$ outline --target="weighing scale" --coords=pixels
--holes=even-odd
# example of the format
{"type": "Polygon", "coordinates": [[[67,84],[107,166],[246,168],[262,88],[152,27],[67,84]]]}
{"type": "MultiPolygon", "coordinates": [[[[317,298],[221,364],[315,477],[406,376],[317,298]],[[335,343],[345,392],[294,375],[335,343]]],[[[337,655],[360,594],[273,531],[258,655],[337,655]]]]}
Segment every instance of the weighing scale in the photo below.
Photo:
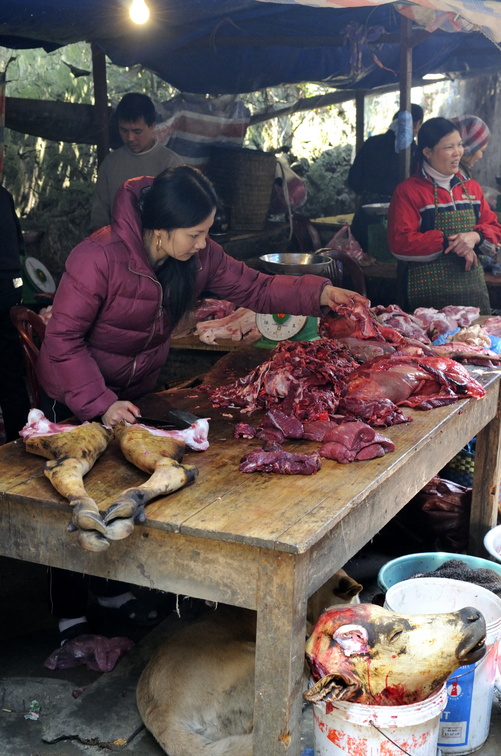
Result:
{"type": "Polygon", "coordinates": [[[25,305],[32,304],[37,304],[42,305],[51,302],[56,289],[56,284],[51,274],[43,263],[37,259],[31,256],[21,257],[23,284],[23,302],[25,305]]]}
{"type": "Polygon", "coordinates": [[[319,338],[318,333],[318,318],[310,316],[282,314],[256,314],[256,325],[262,336],[253,346],[266,348],[270,349],[276,347],[278,342],[287,340],[298,341],[311,341],[319,338]]]}

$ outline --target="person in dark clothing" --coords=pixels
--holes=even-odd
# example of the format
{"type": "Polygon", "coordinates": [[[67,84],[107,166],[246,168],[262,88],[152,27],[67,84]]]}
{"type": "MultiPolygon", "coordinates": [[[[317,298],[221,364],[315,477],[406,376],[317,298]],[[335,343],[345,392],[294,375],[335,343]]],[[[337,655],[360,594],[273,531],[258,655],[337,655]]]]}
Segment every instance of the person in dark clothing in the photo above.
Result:
{"type": "Polygon", "coordinates": [[[10,308],[22,302],[22,285],[20,256],[24,250],[22,235],[12,196],[5,188],[0,186],[0,397],[0,406],[2,411],[5,430],[6,440],[11,441],[18,438],[19,432],[26,422],[30,407],[30,402],[25,381],[25,371],[19,336],[10,318],[10,308]]]}
{"type": "MultiPolygon", "coordinates": [[[[347,184],[359,197],[359,205],[355,213],[351,227],[352,233],[364,250],[368,252],[368,226],[372,223],[379,223],[379,216],[366,213],[362,206],[366,204],[379,203],[389,203],[394,190],[400,179],[399,153],[395,151],[396,127],[399,113],[394,114],[393,122],[387,132],[368,138],[357,153],[348,175],[347,184]]],[[[423,119],[423,109],[418,104],[411,104],[411,111],[413,126],[413,136],[416,136],[423,119]]],[[[415,152],[415,144],[413,140],[411,147],[411,152],[415,152]]]]}

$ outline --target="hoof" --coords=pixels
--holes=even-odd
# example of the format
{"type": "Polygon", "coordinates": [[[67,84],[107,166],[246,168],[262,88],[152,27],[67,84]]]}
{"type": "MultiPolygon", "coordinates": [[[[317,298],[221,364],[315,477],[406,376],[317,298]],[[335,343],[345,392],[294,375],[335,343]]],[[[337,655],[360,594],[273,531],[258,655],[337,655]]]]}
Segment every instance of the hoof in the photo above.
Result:
{"type": "Polygon", "coordinates": [[[107,531],[106,535],[107,539],[114,541],[115,540],[121,540],[126,538],[131,535],[134,529],[134,518],[117,518],[110,523],[107,527],[107,531]]]}
{"type": "Polygon", "coordinates": [[[134,519],[137,508],[137,503],[129,499],[122,501],[118,501],[109,507],[104,514],[104,521],[106,525],[117,518],[121,518],[126,519],[130,518],[134,519]]]}
{"type": "Polygon", "coordinates": [[[106,536],[107,530],[106,525],[99,513],[94,511],[81,509],[82,510],[75,510],[72,520],[73,523],[79,530],[90,531],[94,530],[100,533],[101,535],[106,536]]]}
{"type": "Polygon", "coordinates": [[[109,541],[96,531],[92,530],[80,530],[77,539],[82,548],[85,550],[93,552],[101,552],[106,550],[110,547],[109,541]]]}

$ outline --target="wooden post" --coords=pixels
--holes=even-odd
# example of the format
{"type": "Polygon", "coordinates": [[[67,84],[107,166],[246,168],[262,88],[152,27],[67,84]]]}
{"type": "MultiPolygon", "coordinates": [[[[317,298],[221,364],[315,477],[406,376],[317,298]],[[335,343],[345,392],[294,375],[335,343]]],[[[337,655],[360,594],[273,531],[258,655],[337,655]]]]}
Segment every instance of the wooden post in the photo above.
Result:
{"type": "Polygon", "coordinates": [[[97,143],[97,160],[99,166],[108,153],[109,149],[109,120],[107,90],[106,61],[104,52],[93,43],[91,43],[94,90],[94,96],[96,116],[96,121],[98,126],[97,143]]]}
{"type": "Polygon", "coordinates": [[[356,114],[356,152],[358,152],[362,146],[364,141],[364,128],[365,106],[365,98],[366,92],[363,90],[357,91],[355,96],[356,114]]]}
{"type": "MultiPolygon", "coordinates": [[[[400,110],[405,110],[410,112],[410,100],[412,81],[412,46],[411,42],[412,32],[412,20],[402,16],[400,27],[401,32],[400,63],[400,110]]],[[[401,181],[409,176],[410,168],[410,146],[399,152],[400,164],[399,176],[401,181]]]]}

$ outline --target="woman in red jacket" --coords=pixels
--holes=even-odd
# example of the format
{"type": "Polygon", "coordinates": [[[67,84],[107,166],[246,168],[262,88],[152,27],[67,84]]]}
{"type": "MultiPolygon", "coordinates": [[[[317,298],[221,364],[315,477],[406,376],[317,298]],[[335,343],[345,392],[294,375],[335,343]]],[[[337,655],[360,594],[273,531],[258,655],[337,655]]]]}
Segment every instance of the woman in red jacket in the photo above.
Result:
{"type": "Polygon", "coordinates": [[[114,426],[122,421],[133,422],[140,412],[133,400],[153,390],[160,371],[167,359],[170,333],[204,290],[221,298],[261,313],[281,312],[318,316],[329,306],[366,300],[357,293],[332,286],[329,280],[318,276],[272,276],[261,273],[225,254],[221,246],[207,236],[215,215],[218,199],[210,181],[198,170],[190,166],[178,166],[166,170],[154,179],[145,177],[128,180],[117,193],[113,210],[113,222],[80,243],[68,256],[65,271],[57,290],[37,366],[38,378],[47,398],[41,409],[50,411],[53,399],[62,404],[82,421],[100,417],[105,425],[114,426]]]}
{"type": "Polygon", "coordinates": [[[478,183],[461,172],[459,166],[464,151],[458,127],[448,119],[438,117],[424,122],[419,132],[415,174],[397,186],[391,201],[388,216],[388,240],[390,249],[398,261],[398,274],[404,310],[412,311],[418,307],[433,307],[440,309],[448,305],[477,306],[483,314],[490,314],[490,303],[482,267],[478,259],[479,254],[494,255],[501,236],[501,227],[494,212],[489,207],[478,183]]]}

